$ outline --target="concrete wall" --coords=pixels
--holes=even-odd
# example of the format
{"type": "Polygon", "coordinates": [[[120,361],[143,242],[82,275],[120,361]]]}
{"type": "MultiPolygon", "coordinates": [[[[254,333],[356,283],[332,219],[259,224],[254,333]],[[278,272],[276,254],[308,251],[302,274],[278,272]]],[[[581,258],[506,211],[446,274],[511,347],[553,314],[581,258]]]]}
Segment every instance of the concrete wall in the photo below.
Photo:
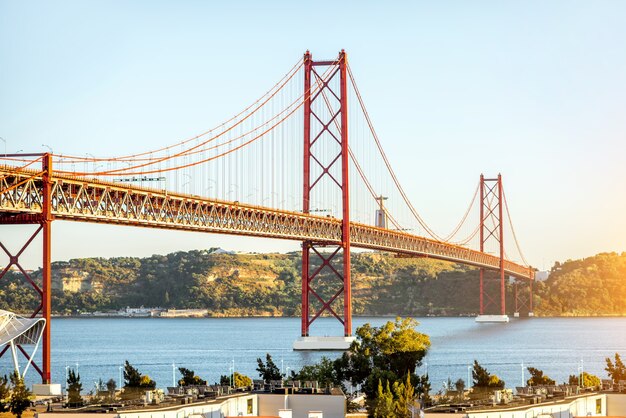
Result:
{"type": "Polygon", "coordinates": [[[289,395],[267,394],[259,394],[259,415],[265,415],[278,416],[278,409],[292,409],[292,418],[308,418],[308,411],[321,411],[324,418],[344,418],[346,411],[346,401],[344,396],[340,395],[289,395]]]}
{"type": "Polygon", "coordinates": [[[571,418],[577,416],[607,416],[607,395],[603,394],[595,394],[566,400],[561,402],[521,408],[509,409],[489,410],[473,412],[468,412],[468,418],[535,418],[540,415],[550,415],[554,418],[571,418]]]}
{"type": "Polygon", "coordinates": [[[607,394],[607,416],[626,416],[626,394],[607,394]]]}

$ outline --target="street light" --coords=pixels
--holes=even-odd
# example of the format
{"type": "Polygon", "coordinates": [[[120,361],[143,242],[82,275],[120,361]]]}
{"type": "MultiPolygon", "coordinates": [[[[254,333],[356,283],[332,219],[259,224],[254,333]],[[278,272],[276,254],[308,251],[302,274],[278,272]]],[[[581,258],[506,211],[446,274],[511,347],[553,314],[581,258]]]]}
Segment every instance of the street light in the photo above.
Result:
{"type": "Polygon", "coordinates": [[[235,361],[233,357],[232,362],[232,378],[233,388],[236,384],[235,379],[234,373],[235,375],[235,361]]]}
{"type": "Polygon", "coordinates": [[[522,361],[521,366],[521,386],[524,387],[525,385],[524,367],[524,363],[522,361]]]}
{"type": "Polygon", "coordinates": [[[65,384],[65,390],[67,396],[68,389],[69,371],[69,367],[67,364],[65,367],[65,375],[66,379],[65,384]]]}
{"type": "Polygon", "coordinates": [[[121,389],[123,385],[122,378],[122,372],[124,368],[124,366],[119,366],[119,374],[118,385],[120,389],[121,389]]]}
{"type": "Polygon", "coordinates": [[[584,363],[582,358],[581,357],[580,364],[580,368],[579,366],[580,374],[579,387],[584,388],[584,380],[583,382],[584,376],[584,363]]]}
{"type": "Polygon", "coordinates": [[[471,386],[471,379],[470,374],[472,367],[473,366],[469,365],[467,367],[468,372],[468,376],[467,378],[468,382],[467,385],[469,389],[471,386]]]}
{"type": "Polygon", "coordinates": [[[51,154],[53,154],[53,150],[49,145],[43,144],[42,143],[42,147],[44,147],[48,148],[51,154]]]}
{"type": "Polygon", "coordinates": [[[2,137],[0,137],[0,140],[2,140],[4,144],[4,154],[6,158],[7,152],[7,141],[2,137]]]}

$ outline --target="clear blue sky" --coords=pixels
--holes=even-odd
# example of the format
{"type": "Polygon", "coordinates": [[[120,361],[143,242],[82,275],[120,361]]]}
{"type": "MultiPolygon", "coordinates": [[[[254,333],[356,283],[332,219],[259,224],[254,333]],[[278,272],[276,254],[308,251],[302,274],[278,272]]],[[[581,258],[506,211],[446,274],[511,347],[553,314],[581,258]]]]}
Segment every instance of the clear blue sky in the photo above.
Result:
{"type": "MultiPolygon", "coordinates": [[[[557,260],[582,257],[605,251],[626,251],[626,1],[522,1],[340,2],[247,1],[217,2],[195,1],[0,1],[0,136],[6,140],[8,150],[43,151],[46,143],[58,153],[106,155],[150,149],[190,137],[232,116],[271,86],[309,48],[317,58],[335,57],[338,50],[345,47],[379,134],[398,173],[418,210],[438,231],[449,231],[461,214],[481,172],[503,175],[518,235],[530,263],[541,268],[557,260]]],[[[55,222],[53,259],[58,260],[88,256],[144,255],[215,246],[244,251],[282,251],[298,248],[297,243],[55,222]]],[[[2,227],[1,238],[15,248],[21,227],[2,227]]],[[[41,265],[35,250],[26,258],[29,268],[41,265]]]]}

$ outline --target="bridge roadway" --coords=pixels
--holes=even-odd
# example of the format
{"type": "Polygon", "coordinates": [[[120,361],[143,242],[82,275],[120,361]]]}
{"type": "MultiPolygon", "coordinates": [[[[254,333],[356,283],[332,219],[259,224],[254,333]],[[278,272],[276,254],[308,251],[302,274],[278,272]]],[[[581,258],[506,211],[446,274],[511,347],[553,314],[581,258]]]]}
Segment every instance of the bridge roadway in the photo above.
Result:
{"type": "MultiPolygon", "coordinates": [[[[342,228],[340,219],[225,201],[215,200],[202,197],[78,177],[54,175],[51,179],[51,211],[53,219],[74,221],[229,234],[305,241],[309,240],[324,244],[340,244],[342,228]]],[[[493,270],[500,270],[500,258],[487,253],[398,231],[390,230],[352,222],[350,226],[351,246],[361,248],[450,261],[493,270]]],[[[0,224],[38,223],[43,211],[44,183],[43,172],[0,165],[0,224]]],[[[529,268],[504,259],[504,269],[506,274],[522,279],[532,279],[532,272],[529,268]]]]}

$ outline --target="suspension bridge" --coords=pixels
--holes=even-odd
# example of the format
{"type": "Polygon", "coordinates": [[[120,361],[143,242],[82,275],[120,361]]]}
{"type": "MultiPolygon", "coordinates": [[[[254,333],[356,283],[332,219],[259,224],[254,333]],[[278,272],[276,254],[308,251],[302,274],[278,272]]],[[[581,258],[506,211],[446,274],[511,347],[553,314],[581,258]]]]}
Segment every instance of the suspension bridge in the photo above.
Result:
{"type": "MultiPolygon", "coordinates": [[[[31,316],[46,319],[42,343],[42,361],[31,363],[46,383],[50,383],[51,256],[52,224],[54,220],[98,223],[294,240],[302,243],[302,282],[301,331],[303,347],[307,344],[312,324],[322,315],[334,316],[343,327],[343,339],[352,336],[352,315],[350,253],[353,248],[394,253],[401,257],[425,257],[473,266],[479,269],[479,313],[482,318],[506,319],[506,280],[513,276],[525,291],[515,292],[515,313],[525,306],[532,316],[533,271],[524,258],[513,228],[501,176],[481,177],[467,208],[450,234],[438,235],[419,214],[397,176],[377,134],[344,51],[335,59],[316,61],[308,51],[273,87],[236,115],[212,129],[161,148],[125,155],[102,157],[64,153],[25,153],[0,156],[0,224],[32,224],[34,231],[13,254],[2,241],[0,247],[9,260],[0,274],[0,279],[11,269],[19,271],[42,300],[31,316]],[[43,248],[42,274],[36,278],[22,266],[19,260],[26,248],[41,240],[43,248]],[[505,247],[505,236],[511,236],[519,261],[513,261],[505,247]]],[[[26,351],[18,345],[21,352],[31,361],[26,351]]]]}

